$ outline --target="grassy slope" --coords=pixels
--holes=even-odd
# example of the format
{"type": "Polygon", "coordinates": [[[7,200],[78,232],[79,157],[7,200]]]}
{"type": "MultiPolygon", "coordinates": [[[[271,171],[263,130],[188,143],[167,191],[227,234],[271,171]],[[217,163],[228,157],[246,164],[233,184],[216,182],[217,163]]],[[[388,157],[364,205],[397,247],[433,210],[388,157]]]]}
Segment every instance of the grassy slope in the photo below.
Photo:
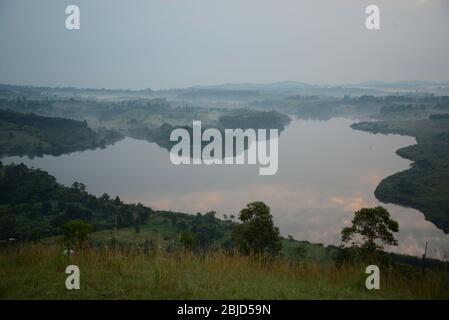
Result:
{"type": "Polygon", "coordinates": [[[132,252],[125,253],[108,250],[99,251],[87,250],[69,258],[62,255],[58,247],[49,247],[38,245],[32,245],[10,252],[0,251],[0,299],[419,299],[449,299],[449,284],[448,273],[434,271],[423,275],[418,270],[381,268],[381,289],[369,291],[365,289],[365,265],[338,267],[313,263],[295,263],[281,259],[267,264],[253,258],[237,255],[227,255],[220,252],[209,253],[204,256],[180,252],[169,253],[158,251],[147,254],[132,252]],[[65,267],[71,264],[79,265],[81,272],[81,290],[70,291],[65,288],[65,267]]]}
{"type": "MultiPolygon", "coordinates": [[[[82,251],[69,258],[62,255],[62,248],[56,244],[57,237],[50,238],[37,245],[26,244],[18,249],[0,250],[0,299],[418,299],[449,299],[449,274],[438,269],[429,270],[424,277],[419,268],[399,265],[393,268],[381,266],[381,291],[367,291],[364,286],[366,277],[364,265],[355,265],[336,268],[331,259],[334,248],[301,241],[282,239],[285,256],[267,264],[238,254],[229,255],[217,250],[194,254],[184,252],[177,241],[180,231],[179,224],[183,222],[190,225],[198,221],[199,217],[178,213],[154,211],[150,216],[146,224],[141,226],[140,233],[136,234],[134,228],[123,228],[116,230],[103,230],[92,234],[92,240],[103,245],[82,251]],[[66,275],[64,271],[68,264],[75,264],[81,268],[81,291],[67,291],[64,286],[66,275]],[[152,243],[149,252],[145,254],[143,243],[147,240],[152,243]],[[117,240],[116,251],[108,244],[113,237],[117,240]],[[297,247],[303,248],[302,254],[297,255],[297,247]]],[[[228,239],[233,222],[221,221],[218,225],[225,231],[221,242],[228,239]]]]}
{"type": "MultiPolygon", "coordinates": [[[[133,227],[125,228],[101,230],[92,234],[89,238],[96,243],[110,244],[113,238],[119,244],[126,245],[142,245],[145,241],[149,241],[152,245],[164,250],[177,249],[182,248],[179,239],[181,233],[188,232],[197,217],[193,215],[168,211],[153,211],[149,216],[146,223],[142,225],[138,234],[133,227]],[[184,229],[180,227],[180,223],[185,223],[188,227],[184,229]],[[176,216],[176,223],[173,222],[173,216],[176,216]]],[[[296,260],[306,260],[310,262],[329,263],[332,261],[332,256],[335,252],[336,248],[332,246],[326,247],[320,244],[282,238],[283,254],[287,257],[296,260]],[[302,249],[298,254],[298,247],[302,249]]],[[[215,219],[214,223],[219,230],[223,232],[223,236],[213,242],[214,247],[223,245],[226,241],[231,239],[231,235],[232,229],[236,222],[215,219]]],[[[59,242],[61,237],[55,236],[54,237],[44,238],[41,242],[47,245],[52,245],[59,242]]]]}
{"type": "Polygon", "coordinates": [[[425,217],[445,232],[449,234],[449,119],[440,120],[391,121],[372,122],[355,124],[352,128],[377,133],[390,133],[407,135],[416,137],[418,144],[397,150],[399,156],[415,161],[410,169],[395,174],[384,179],[376,189],[375,194],[380,201],[394,203],[415,208],[423,212],[425,217]]]}

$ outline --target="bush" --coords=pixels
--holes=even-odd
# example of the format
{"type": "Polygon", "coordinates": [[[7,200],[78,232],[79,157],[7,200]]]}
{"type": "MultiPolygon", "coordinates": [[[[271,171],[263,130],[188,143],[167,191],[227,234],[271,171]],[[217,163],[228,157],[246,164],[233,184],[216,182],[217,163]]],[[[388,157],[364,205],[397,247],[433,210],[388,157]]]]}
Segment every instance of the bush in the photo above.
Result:
{"type": "Polygon", "coordinates": [[[64,244],[70,248],[82,248],[88,240],[89,235],[92,231],[92,226],[88,224],[81,220],[73,220],[64,224],[62,230],[63,228],[64,240],[64,244]]]}

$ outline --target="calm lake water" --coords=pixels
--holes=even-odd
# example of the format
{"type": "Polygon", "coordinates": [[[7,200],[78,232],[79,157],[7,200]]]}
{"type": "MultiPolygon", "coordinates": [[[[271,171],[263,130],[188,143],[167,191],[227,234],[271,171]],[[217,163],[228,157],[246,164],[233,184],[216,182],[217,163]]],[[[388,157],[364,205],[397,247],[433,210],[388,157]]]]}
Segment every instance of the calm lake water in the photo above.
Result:
{"type": "MultiPolygon", "coordinates": [[[[33,159],[14,157],[1,159],[3,163],[22,163],[47,171],[65,185],[70,185],[75,181],[86,184],[88,191],[97,195],[107,193],[112,196],[118,195],[126,202],[140,202],[153,208],[192,213],[216,210],[219,216],[235,214],[250,201],[261,200],[271,207],[275,221],[284,236],[291,235],[296,239],[327,244],[339,244],[341,229],[350,222],[354,211],[364,207],[380,205],[373,193],[377,185],[384,177],[408,168],[410,161],[401,158],[394,153],[398,148],[416,143],[414,138],[395,135],[376,135],[350,129],[351,120],[336,118],[326,121],[294,120],[281,135],[279,141],[279,169],[275,176],[262,176],[258,175],[259,165],[188,165],[174,166],[169,159],[169,152],[153,143],[127,138],[102,150],[78,152],[56,157],[48,156],[33,159]]],[[[422,255],[426,242],[429,243],[429,257],[449,259],[449,237],[430,223],[418,210],[383,204],[400,224],[399,245],[394,251],[415,255],[422,255]]]]}

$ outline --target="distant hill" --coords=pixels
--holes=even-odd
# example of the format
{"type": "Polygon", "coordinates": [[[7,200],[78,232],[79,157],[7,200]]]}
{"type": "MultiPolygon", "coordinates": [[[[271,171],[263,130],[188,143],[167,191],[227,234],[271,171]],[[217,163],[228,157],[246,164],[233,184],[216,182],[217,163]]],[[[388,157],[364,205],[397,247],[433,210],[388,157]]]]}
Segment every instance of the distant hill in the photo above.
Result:
{"type": "Polygon", "coordinates": [[[183,90],[177,95],[178,99],[190,99],[213,100],[225,100],[229,101],[236,100],[248,100],[255,99],[259,96],[259,92],[254,90],[240,90],[226,89],[216,88],[202,89],[199,88],[195,89],[183,90]]]}
{"type": "Polygon", "coordinates": [[[315,95],[340,96],[344,96],[345,94],[358,95],[370,94],[371,95],[381,95],[386,93],[378,88],[372,87],[372,88],[355,85],[318,85],[295,81],[280,81],[282,82],[266,83],[229,83],[216,85],[202,86],[194,86],[181,91],[188,93],[195,92],[201,92],[205,95],[216,91],[232,93],[230,92],[252,92],[255,97],[255,93],[276,94],[292,94],[315,95]]]}
{"type": "Polygon", "coordinates": [[[371,81],[359,83],[356,84],[348,85],[348,87],[368,88],[387,89],[415,90],[425,89],[430,87],[449,86],[449,82],[437,82],[415,81],[405,81],[393,82],[371,81]]]}
{"type": "Polygon", "coordinates": [[[283,82],[265,83],[230,83],[217,85],[203,86],[195,86],[191,89],[198,90],[209,90],[213,89],[218,90],[225,90],[248,91],[260,91],[282,93],[296,92],[298,89],[315,88],[322,86],[318,86],[296,81],[281,81],[283,82]]]}
{"type": "Polygon", "coordinates": [[[346,94],[355,95],[384,95],[394,91],[426,91],[435,92],[439,94],[446,94],[449,90],[449,82],[427,81],[402,81],[394,82],[374,81],[337,85],[319,84],[313,84],[297,81],[281,81],[269,83],[228,83],[213,85],[197,85],[185,88],[174,88],[161,90],[141,89],[132,90],[126,89],[85,88],[63,87],[25,86],[0,84],[0,97],[13,97],[19,95],[24,95],[34,98],[40,98],[54,95],[71,96],[75,95],[92,96],[132,96],[147,97],[161,95],[178,95],[179,98],[186,99],[222,99],[241,100],[257,98],[260,93],[273,94],[296,94],[313,95],[342,96],[346,94]]]}

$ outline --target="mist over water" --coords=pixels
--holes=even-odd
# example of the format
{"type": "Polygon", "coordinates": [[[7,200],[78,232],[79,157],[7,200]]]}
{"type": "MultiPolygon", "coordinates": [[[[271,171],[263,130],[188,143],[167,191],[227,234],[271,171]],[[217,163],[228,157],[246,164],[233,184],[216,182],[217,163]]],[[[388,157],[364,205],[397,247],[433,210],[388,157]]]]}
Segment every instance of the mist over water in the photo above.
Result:
{"type": "MultiPolygon", "coordinates": [[[[382,179],[394,173],[408,168],[410,161],[401,158],[394,153],[399,148],[416,143],[415,138],[396,135],[376,135],[351,129],[352,120],[336,118],[326,121],[294,120],[279,137],[279,170],[274,176],[259,176],[259,165],[173,165],[169,159],[169,152],[153,143],[127,138],[107,148],[73,153],[56,157],[48,156],[33,159],[14,157],[1,159],[3,163],[22,163],[47,171],[65,185],[70,185],[75,181],[85,183],[88,191],[97,195],[107,193],[112,196],[119,195],[122,200],[133,203],[140,202],[155,209],[163,209],[190,213],[216,211],[219,217],[224,214],[237,216],[240,209],[250,202],[258,200],[263,201],[271,207],[275,223],[280,229],[283,236],[292,235],[295,239],[336,245],[340,243],[340,230],[352,220],[353,212],[363,207],[381,205],[374,197],[374,189],[382,179]]],[[[399,245],[394,251],[421,256],[427,241],[430,247],[428,257],[449,259],[449,237],[425,219],[419,211],[394,205],[383,205],[400,224],[399,245]]]]}

